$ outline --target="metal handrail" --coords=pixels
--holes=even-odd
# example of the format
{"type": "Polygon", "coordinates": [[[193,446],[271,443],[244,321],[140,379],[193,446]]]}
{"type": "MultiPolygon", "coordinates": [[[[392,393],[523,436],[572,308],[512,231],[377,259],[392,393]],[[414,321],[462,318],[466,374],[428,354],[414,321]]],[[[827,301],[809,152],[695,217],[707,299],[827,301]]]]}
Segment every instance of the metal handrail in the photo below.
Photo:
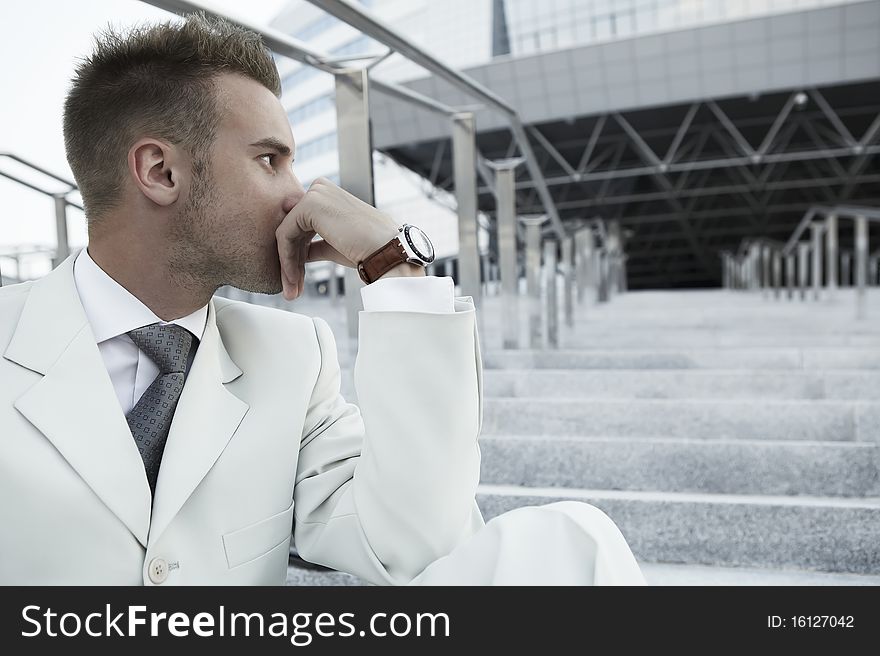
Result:
{"type": "MultiPolygon", "coordinates": [[[[70,254],[67,225],[67,207],[72,206],[84,212],[83,206],[67,198],[68,194],[78,190],[77,184],[63,177],[53,173],[17,155],[7,152],[0,152],[0,157],[8,158],[44,175],[67,185],[69,189],[62,192],[53,192],[6,172],[0,171],[0,175],[34,191],[52,197],[55,202],[56,234],[57,240],[54,251],[53,266],[57,265],[70,254]]],[[[0,276],[0,286],[2,286],[2,276],[0,276]]]]}
{"type": "Polygon", "coordinates": [[[763,238],[743,238],[735,255],[729,251],[721,251],[725,287],[768,290],[775,287],[777,299],[783,286],[788,286],[788,297],[792,297],[795,268],[795,249],[797,249],[798,286],[801,298],[806,299],[807,273],[811,269],[812,297],[818,301],[823,283],[823,249],[828,273],[824,286],[830,291],[838,287],[838,262],[842,265],[849,285],[850,262],[854,259],[854,281],[856,289],[857,319],[866,317],[866,287],[878,283],[877,268],[880,249],[868,252],[868,221],[880,222],[880,209],[853,205],[814,205],[807,210],[790,237],[780,248],[779,242],[763,238]],[[853,250],[838,248],[837,219],[849,219],[855,222],[855,242],[853,250]],[[811,242],[800,240],[809,225],[812,231],[811,242]],[[784,259],[787,283],[783,285],[781,268],[784,259]],[[812,251],[812,266],[807,262],[812,251]]]}
{"type": "MultiPolygon", "coordinates": [[[[61,194],[47,190],[3,171],[0,171],[0,175],[26,187],[43,194],[55,198],[64,197],[68,194],[79,190],[76,184],[33,163],[17,155],[7,152],[0,152],[0,157],[4,157],[18,162],[42,174],[52,178],[69,186],[71,188],[61,194]]],[[[83,211],[83,207],[77,203],[65,198],[66,203],[83,211]]]]}
{"type": "MultiPolygon", "coordinates": [[[[360,8],[348,2],[309,0],[313,4],[382,44],[448,81],[489,107],[501,113],[508,121],[515,140],[524,156],[526,164],[557,235],[561,239],[567,235],[530,143],[521,119],[514,108],[493,92],[466,75],[450,68],[360,8]]],[[[269,48],[301,63],[332,73],[343,70],[332,57],[309,48],[306,44],[275,29],[254,24],[243,19],[231,16],[193,0],[141,0],[146,3],[182,16],[198,11],[203,11],[223,18],[246,29],[258,33],[269,48]]],[[[462,108],[451,108],[433,99],[396,84],[371,79],[371,86],[378,91],[416,104],[424,108],[449,116],[462,111],[462,108]]]]}
{"type": "Polygon", "coordinates": [[[837,205],[839,206],[813,206],[809,208],[795,229],[792,235],[786,243],[783,249],[783,255],[790,254],[800,237],[817,213],[826,216],[832,214],[840,218],[855,219],[859,216],[864,216],[867,220],[874,221],[880,221],[880,209],[866,207],[837,205]]]}

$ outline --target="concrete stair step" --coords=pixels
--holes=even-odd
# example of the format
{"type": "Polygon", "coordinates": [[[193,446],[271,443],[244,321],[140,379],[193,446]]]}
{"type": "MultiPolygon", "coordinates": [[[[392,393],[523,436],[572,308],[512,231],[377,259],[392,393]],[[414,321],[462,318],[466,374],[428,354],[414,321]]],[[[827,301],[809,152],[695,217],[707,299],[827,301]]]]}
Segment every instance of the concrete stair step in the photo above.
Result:
{"type": "MultiPolygon", "coordinates": [[[[488,369],[633,369],[637,370],[668,369],[760,369],[783,370],[818,369],[880,369],[880,348],[790,348],[778,347],[756,348],[664,349],[606,349],[597,344],[596,349],[522,350],[485,350],[481,353],[484,367],[488,369]]],[[[651,337],[647,335],[644,343],[650,343],[651,337]]]]}
{"type": "Polygon", "coordinates": [[[801,334],[783,330],[763,333],[749,333],[732,330],[728,331],[710,330],[667,331],[653,330],[649,337],[644,330],[631,332],[616,331],[608,334],[599,334],[576,327],[573,333],[560,332],[560,346],[565,349],[594,348],[598,346],[609,349],[616,348],[642,348],[647,344],[654,348],[746,348],[769,347],[832,348],[846,347],[865,348],[880,348],[880,335],[801,334]]]}
{"type": "Polygon", "coordinates": [[[484,398],[482,435],[535,435],[605,437],[639,437],[670,436],[679,438],[838,441],[880,442],[880,404],[867,401],[727,401],[715,399],[693,400],[658,400],[648,399],[626,400],[606,400],[527,398],[484,398]]]}
{"type": "MultiPolygon", "coordinates": [[[[649,586],[880,586],[880,575],[843,574],[791,569],[770,569],[739,567],[719,567],[715,566],[640,562],[640,566],[649,586]]],[[[357,577],[343,572],[304,568],[293,562],[288,567],[286,586],[365,586],[370,584],[357,577]]]]}
{"type": "Polygon", "coordinates": [[[486,520],[518,507],[546,504],[562,500],[579,500],[600,508],[614,521],[641,562],[700,564],[729,567],[784,568],[873,575],[880,575],[880,498],[844,499],[825,497],[802,497],[613,491],[480,485],[478,502],[486,520]]]}
{"type": "Polygon", "coordinates": [[[843,574],[791,569],[772,569],[737,567],[718,567],[699,565],[652,563],[639,563],[648,584],[652,586],[880,586],[880,575],[843,574]]]}
{"type": "Polygon", "coordinates": [[[569,369],[519,370],[484,369],[483,390],[485,397],[527,397],[613,399],[639,398],[652,399],[672,398],[767,399],[809,399],[880,400],[880,372],[848,370],[836,371],[791,371],[784,374],[759,370],[732,371],[678,370],[573,370],[569,369]]]}
{"type": "Polygon", "coordinates": [[[616,490],[689,492],[694,493],[837,496],[847,497],[880,496],[880,444],[829,442],[694,440],[671,438],[647,439],[527,436],[484,436],[480,438],[482,460],[480,480],[483,484],[616,490]]]}

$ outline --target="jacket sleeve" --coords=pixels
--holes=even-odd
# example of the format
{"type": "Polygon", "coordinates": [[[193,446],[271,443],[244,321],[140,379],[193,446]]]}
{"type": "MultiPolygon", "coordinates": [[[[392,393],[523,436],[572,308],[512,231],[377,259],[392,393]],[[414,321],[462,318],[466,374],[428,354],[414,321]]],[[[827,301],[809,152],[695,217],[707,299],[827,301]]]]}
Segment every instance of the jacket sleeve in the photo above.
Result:
{"type": "Polygon", "coordinates": [[[346,402],[340,393],[340,370],[334,337],[325,320],[313,318],[323,361],[308,409],[302,437],[294,491],[294,544],[302,559],[356,575],[375,584],[407,584],[433,561],[445,555],[485,524],[474,499],[479,479],[480,453],[477,440],[482,422],[482,370],[474,307],[471,297],[456,298],[454,313],[384,311],[359,313],[359,348],[354,371],[354,381],[360,407],[346,402]]]}

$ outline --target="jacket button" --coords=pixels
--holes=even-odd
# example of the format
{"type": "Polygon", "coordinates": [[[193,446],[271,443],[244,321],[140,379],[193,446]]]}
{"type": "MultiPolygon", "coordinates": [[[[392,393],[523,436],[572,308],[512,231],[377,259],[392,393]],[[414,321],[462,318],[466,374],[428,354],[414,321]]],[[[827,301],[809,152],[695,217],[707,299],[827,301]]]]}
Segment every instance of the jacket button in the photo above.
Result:
{"type": "Polygon", "coordinates": [[[168,573],[168,563],[162,558],[155,558],[149,563],[148,570],[148,575],[151,582],[155,584],[161,584],[167,579],[168,573]]]}

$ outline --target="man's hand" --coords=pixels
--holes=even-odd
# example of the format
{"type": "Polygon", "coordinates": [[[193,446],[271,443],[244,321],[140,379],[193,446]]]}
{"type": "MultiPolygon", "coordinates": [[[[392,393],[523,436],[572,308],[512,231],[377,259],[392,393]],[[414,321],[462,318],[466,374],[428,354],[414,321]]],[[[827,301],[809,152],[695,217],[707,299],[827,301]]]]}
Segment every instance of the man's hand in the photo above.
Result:
{"type": "MultiPolygon", "coordinates": [[[[293,300],[302,293],[306,261],[331,261],[354,269],[359,262],[394,238],[398,232],[398,226],[390,217],[324,178],[317,178],[310,186],[307,192],[277,228],[276,237],[280,260],[284,299],[293,300]],[[311,241],[316,234],[323,239],[311,241]]],[[[404,264],[411,269],[414,265],[404,264]]],[[[402,271],[398,275],[408,275],[402,271]]]]}

